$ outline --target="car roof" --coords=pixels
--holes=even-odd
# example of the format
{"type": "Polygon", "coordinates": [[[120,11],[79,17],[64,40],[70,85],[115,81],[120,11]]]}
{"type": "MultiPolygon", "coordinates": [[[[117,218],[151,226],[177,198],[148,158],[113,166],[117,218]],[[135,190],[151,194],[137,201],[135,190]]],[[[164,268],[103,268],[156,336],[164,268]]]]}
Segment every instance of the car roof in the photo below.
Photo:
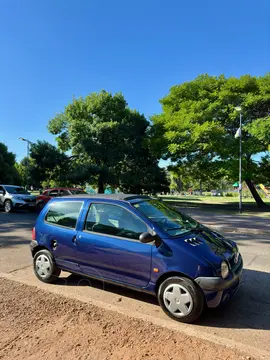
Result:
{"type": "Polygon", "coordinates": [[[0,186],[10,186],[18,188],[21,188],[22,186],[15,185],[7,184],[0,184],[0,186]]]}
{"type": "Polygon", "coordinates": [[[60,199],[69,199],[73,198],[78,199],[97,199],[95,200],[101,199],[116,200],[121,201],[125,201],[130,202],[128,201],[139,199],[137,200],[144,199],[150,199],[151,197],[146,195],[130,194],[80,194],[76,195],[73,195],[61,197],[60,199]]]}
{"type": "Polygon", "coordinates": [[[60,187],[56,187],[54,188],[50,188],[43,190],[45,191],[60,190],[81,190],[81,188],[74,188],[60,187]]]}

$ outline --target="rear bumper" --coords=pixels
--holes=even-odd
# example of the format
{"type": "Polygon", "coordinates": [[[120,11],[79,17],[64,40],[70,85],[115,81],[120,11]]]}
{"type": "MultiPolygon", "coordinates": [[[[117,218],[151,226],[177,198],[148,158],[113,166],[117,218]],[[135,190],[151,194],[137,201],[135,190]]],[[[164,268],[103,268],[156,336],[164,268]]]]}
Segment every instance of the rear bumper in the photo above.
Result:
{"type": "Polygon", "coordinates": [[[31,240],[30,245],[30,249],[32,254],[34,250],[38,245],[38,244],[36,240],[31,240]]]}

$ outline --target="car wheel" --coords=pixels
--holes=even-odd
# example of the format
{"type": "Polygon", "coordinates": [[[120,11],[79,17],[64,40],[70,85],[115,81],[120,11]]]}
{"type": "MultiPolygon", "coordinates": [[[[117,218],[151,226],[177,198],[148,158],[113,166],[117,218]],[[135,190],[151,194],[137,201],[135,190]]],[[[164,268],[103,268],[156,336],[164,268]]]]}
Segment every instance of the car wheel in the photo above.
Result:
{"type": "Polygon", "coordinates": [[[44,249],[39,251],[35,254],[33,262],[34,270],[35,274],[40,281],[47,283],[51,283],[57,280],[61,272],[61,271],[56,265],[54,259],[52,255],[49,251],[44,249]]]}
{"type": "Polygon", "coordinates": [[[6,213],[10,213],[12,211],[13,205],[11,201],[10,200],[6,200],[4,204],[4,209],[6,213]]]}
{"type": "Polygon", "coordinates": [[[204,308],[204,296],[201,289],[191,280],[187,278],[181,277],[170,277],[160,284],[158,291],[158,300],[160,305],[165,313],[172,318],[180,322],[191,323],[198,319],[202,312],[204,308]]]}
{"type": "Polygon", "coordinates": [[[43,209],[45,204],[41,202],[42,203],[38,203],[37,205],[37,209],[38,213],[40,213],[42,209],[43,209]]]}

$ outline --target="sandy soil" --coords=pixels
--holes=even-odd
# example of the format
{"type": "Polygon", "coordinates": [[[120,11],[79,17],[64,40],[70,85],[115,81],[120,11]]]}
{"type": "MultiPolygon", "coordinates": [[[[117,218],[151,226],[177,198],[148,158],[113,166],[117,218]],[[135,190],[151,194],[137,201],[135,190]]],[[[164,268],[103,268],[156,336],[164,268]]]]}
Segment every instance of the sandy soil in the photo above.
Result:
{"type": "Polygon", "coordinates": [[[43,291],[31,286],[21,284],[8,280],[0,278],[0,359],[34,359],[51,360],[55,359],[98,360],[110,359],[115,360],[142,359],[169,360],[182,359],[207,360],[212,359],[219,360],[231,360],[254,359],[236,351],[181,334],[143,321],[130,318],[112,311],[106,311],[95,306],[75,301],[43,291]]]}

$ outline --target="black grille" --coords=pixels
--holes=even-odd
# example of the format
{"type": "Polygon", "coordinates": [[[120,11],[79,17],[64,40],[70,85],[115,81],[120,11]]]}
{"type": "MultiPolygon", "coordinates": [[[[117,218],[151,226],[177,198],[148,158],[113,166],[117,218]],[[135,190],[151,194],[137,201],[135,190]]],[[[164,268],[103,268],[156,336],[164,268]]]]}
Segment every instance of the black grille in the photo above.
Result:
{"type": "Polygon", "coordinates": [[[36,201],[33,199],[29,199],[25,198],[24,201],[30,203],[32,203],[36,201]]]}

